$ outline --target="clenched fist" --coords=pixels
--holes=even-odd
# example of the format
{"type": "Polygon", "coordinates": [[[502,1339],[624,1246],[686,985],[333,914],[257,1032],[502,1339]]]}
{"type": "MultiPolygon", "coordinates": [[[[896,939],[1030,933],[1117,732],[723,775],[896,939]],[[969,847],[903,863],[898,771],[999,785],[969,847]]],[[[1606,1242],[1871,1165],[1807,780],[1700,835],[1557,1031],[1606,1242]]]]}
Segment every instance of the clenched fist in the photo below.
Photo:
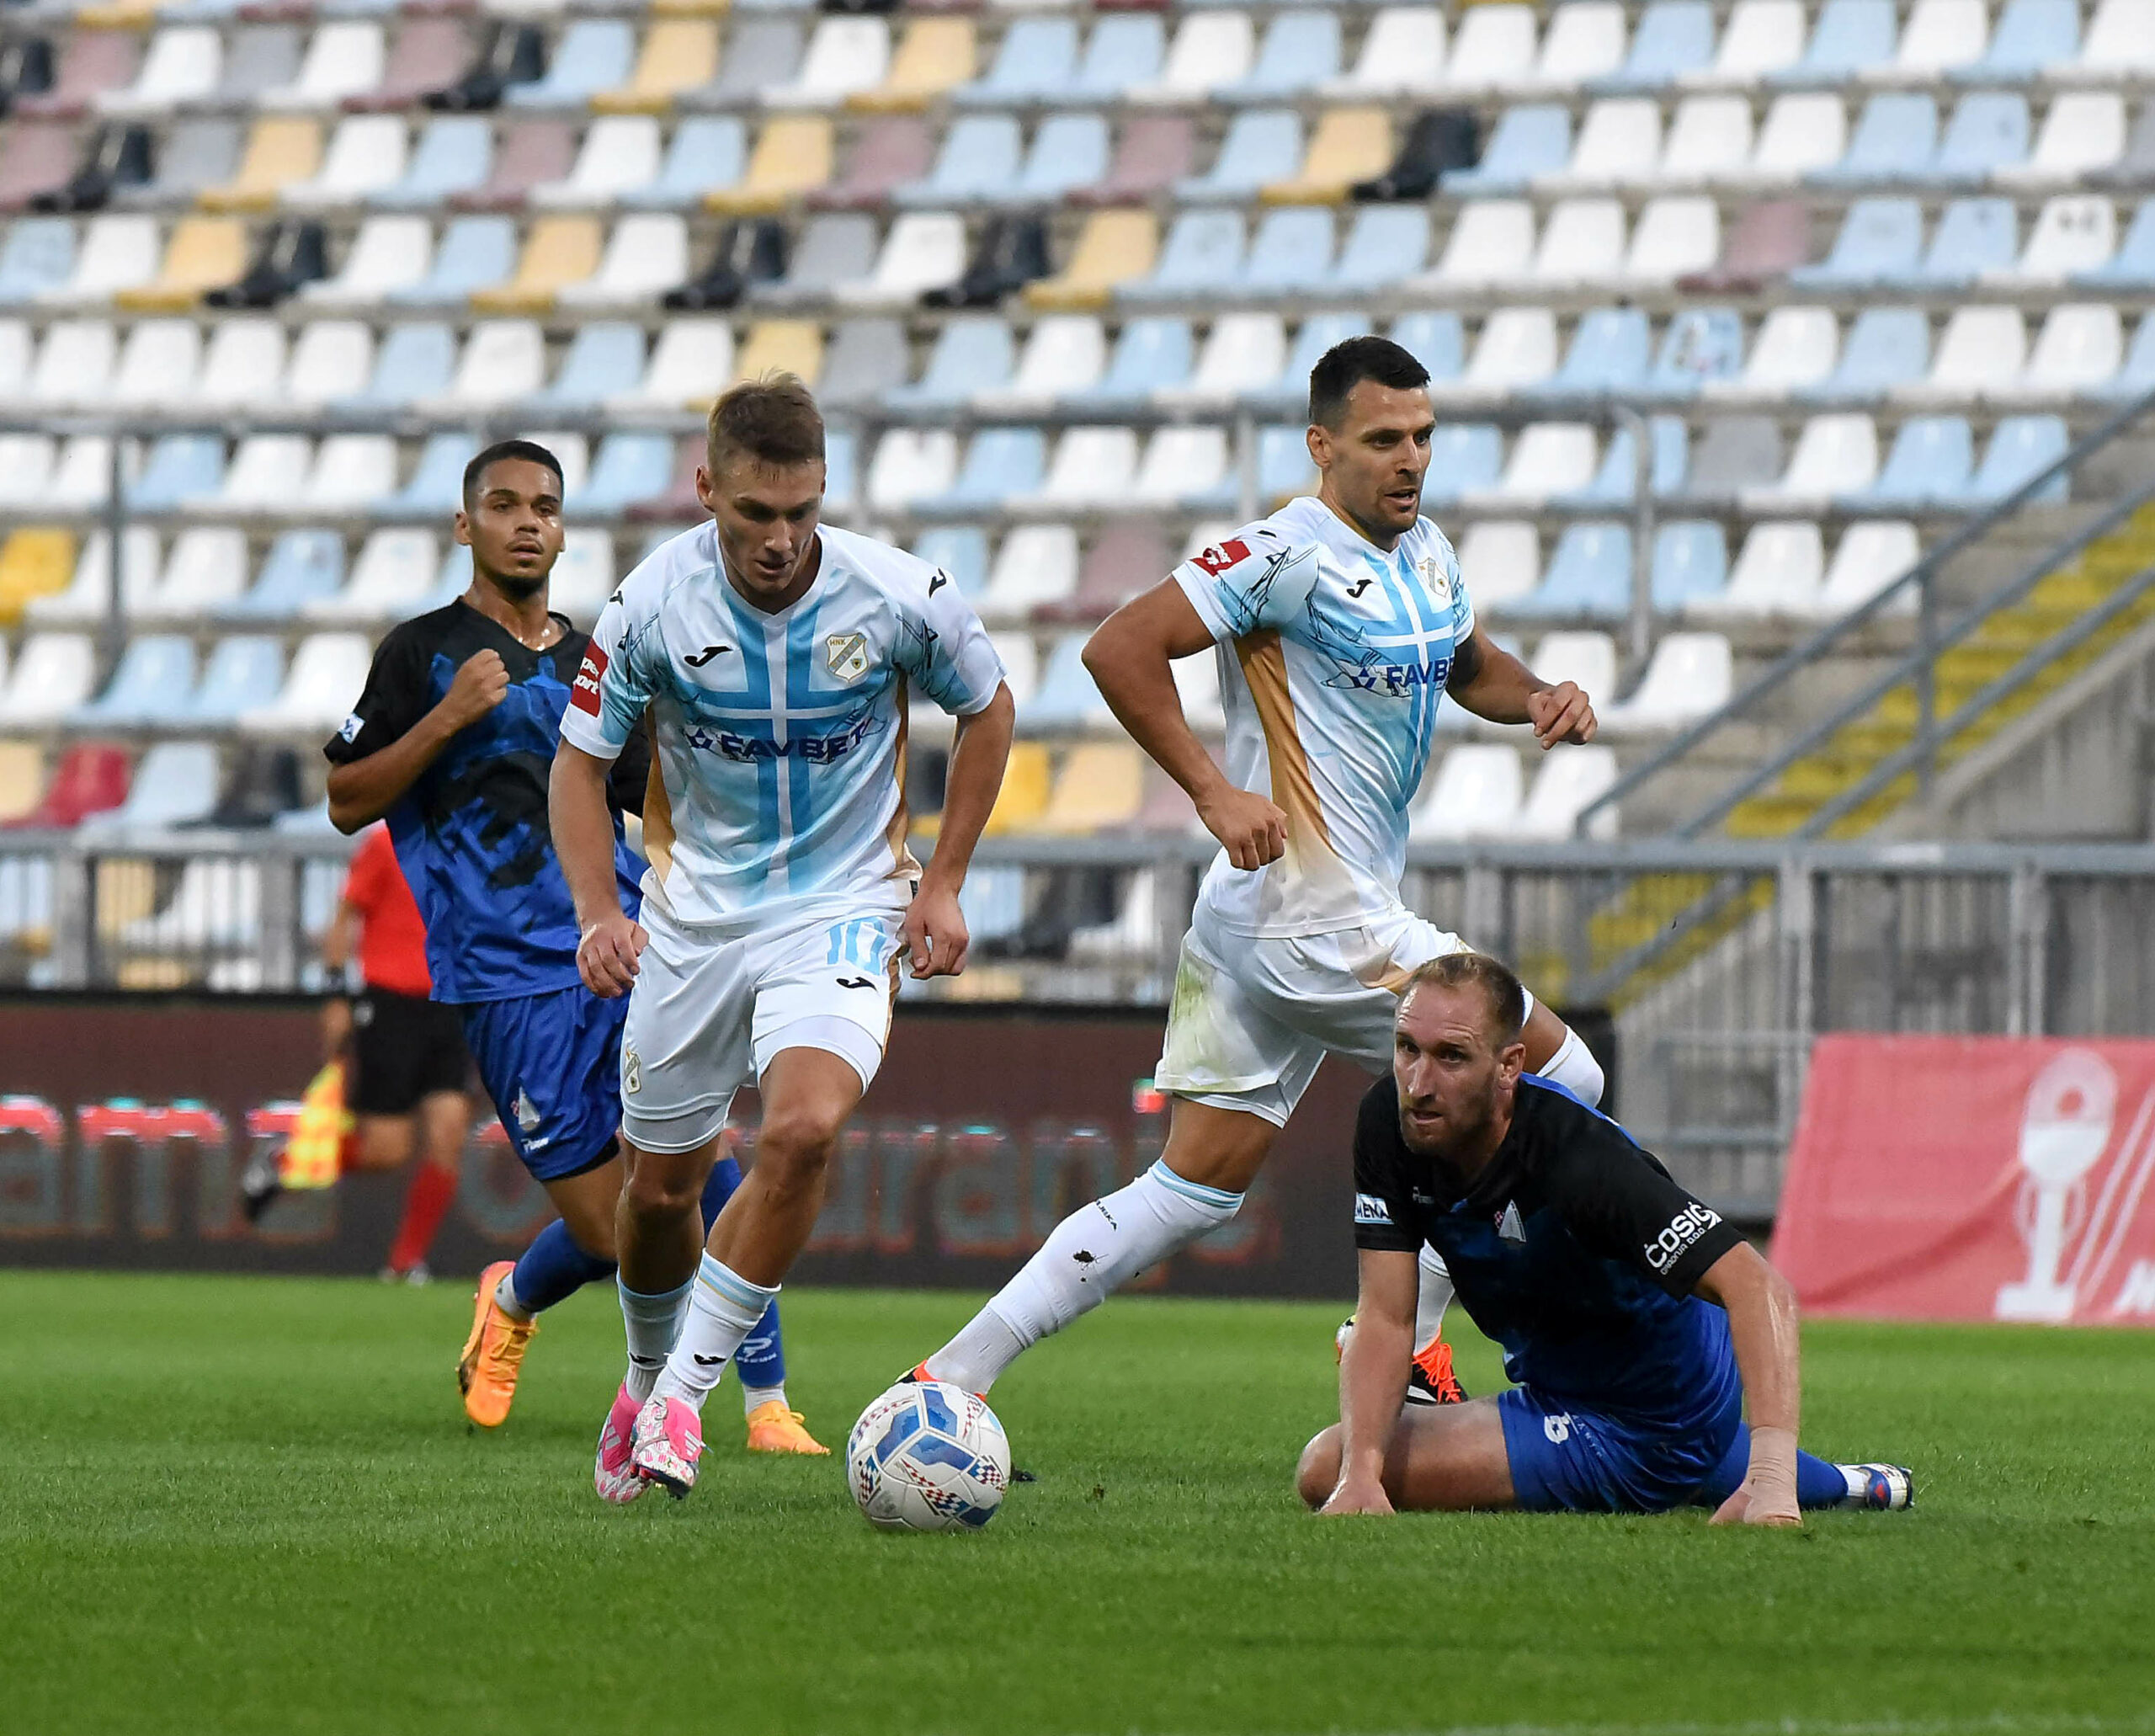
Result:
{"type": "Polygon", "coordinates": [[[460,728],[480,719],[498,706],[506,696],[510,683],[506,664],[498,652],[487,648],[476,652],[459,668],[443,703],[455,727],[460,728]]]}

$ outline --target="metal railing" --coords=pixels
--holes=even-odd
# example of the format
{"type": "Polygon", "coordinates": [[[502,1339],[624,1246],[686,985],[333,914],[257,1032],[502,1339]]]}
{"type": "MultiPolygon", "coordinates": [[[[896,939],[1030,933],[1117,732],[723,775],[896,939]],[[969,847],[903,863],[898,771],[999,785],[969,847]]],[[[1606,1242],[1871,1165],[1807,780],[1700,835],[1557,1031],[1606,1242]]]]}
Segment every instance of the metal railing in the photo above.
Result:
{"type": "MultiPolygon", "coordinates": [[[[1733,885],[1744,903],[1735,923],[1614,1010],[1611,1068],[1620,1114],[1679,1175],[1726,1210],[1756,1218],[1771,1214],[1813,1035],[1833,1030],[2073,1034],[2155,1034],[2155,845],[2051,846],[1663,843],[1416,846],[1402,891],[1434,924],[1514,961],[1538,996],[1586,1014],[1631,924],[1696,904],[1701,881],[1733,885]]],[[[317,957],[351,846],[338,837],[196,833],[0,837],[0,987],[59,991],[134,988],[213,994],[319,991],[329,986],[317,957]]],[[[904,992],[987,1001],[1165,1006],[1210,840],[1181,836],[987,841],[966,891],[974,959],[964,978],[904,992]]]]}

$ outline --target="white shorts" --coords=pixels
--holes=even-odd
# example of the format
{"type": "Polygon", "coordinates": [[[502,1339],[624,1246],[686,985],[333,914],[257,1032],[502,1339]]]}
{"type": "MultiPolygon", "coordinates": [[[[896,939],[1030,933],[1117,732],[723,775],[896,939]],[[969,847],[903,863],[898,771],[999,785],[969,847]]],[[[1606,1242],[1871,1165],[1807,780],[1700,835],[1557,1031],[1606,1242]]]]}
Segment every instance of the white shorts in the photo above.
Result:
{"type": "Polygon", "coordinates": [[[748,930],[683,927],[647,899],[640,921],[650,936],[631,996],[621,1049],[622,1136],[637,1149],[668,1153],[691,1150],[718,1136],[738,1088],[760,1078],[776,1054],[787,1048],[813,1047],[838,1055],[853,1067],[866,1089],[881,1065],[895,996],[901,912],[882,908],[834,919],[828,911],[783,927],[748,930]]]}
{"type": "Polygon", "coordinates": [[[1370,925],[1309,936],[1259,938],[1226,931],[1200,903],[1182,945],[1164,1044],[1154,1082],[1160,1090],[1212,1105],[1252,1113],[1283,1127],[1328,1053],[1341,1055],[1375,1074],[1390,1064],[1399,993],[1410,972],[1431,958],[1471,949],[1466,941],[1402,909],[1370,925]]]}

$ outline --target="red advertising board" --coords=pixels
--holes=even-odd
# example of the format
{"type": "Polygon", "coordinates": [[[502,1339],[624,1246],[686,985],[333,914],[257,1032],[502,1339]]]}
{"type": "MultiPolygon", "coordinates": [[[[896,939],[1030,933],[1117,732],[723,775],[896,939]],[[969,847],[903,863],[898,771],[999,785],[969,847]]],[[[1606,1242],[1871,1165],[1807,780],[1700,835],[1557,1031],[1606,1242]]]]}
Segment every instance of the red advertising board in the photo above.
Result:
{"type": "Polygon", "coordinates": [[[1813,1054],[1776,1227],[1773,1256],[1811,1312],[1882,1318],[2126,1324],[2155,1323],[2155,1041],[1841,1035],[1819,1039],[1813,1054]]]}

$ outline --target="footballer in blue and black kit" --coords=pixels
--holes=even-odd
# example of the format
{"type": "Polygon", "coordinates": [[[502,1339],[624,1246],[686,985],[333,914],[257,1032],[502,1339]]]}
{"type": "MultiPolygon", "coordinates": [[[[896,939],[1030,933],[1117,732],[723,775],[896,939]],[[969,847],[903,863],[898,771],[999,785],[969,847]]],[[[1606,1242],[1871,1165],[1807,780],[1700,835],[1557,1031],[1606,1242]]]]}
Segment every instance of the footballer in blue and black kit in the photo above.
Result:
{"type": "MultiPolygon", "coordinates": [[[[550,1182],[599,1165],[615,1154],[620,1116],[618,1067],[625,1003],[599,1000],[582,987],[575,961],[579,929],[549,833],[546,785],[561,722],[588,638],[558,614],[559,637],[541,650],[529,650],[501,625],[461,599],[398,626],[381,642],[355,711],[324,751],[333,764],[357,761],[393,744],[444,700],[463,663],[482,650],[498,652],[508,671],[508,690],[498,706],[460,730],[385,815],[398,858],[425,921],[434,999],[460,1006],[470,1047],[513,1148],[536,1180],[550,1182]]],[[[636,915],[642,865],[625,843],[620,813],[641,812],[650,759],[641,735],[614,767],[608,793],[615,811],[615,872],[624,909],[636,915]]]]}

